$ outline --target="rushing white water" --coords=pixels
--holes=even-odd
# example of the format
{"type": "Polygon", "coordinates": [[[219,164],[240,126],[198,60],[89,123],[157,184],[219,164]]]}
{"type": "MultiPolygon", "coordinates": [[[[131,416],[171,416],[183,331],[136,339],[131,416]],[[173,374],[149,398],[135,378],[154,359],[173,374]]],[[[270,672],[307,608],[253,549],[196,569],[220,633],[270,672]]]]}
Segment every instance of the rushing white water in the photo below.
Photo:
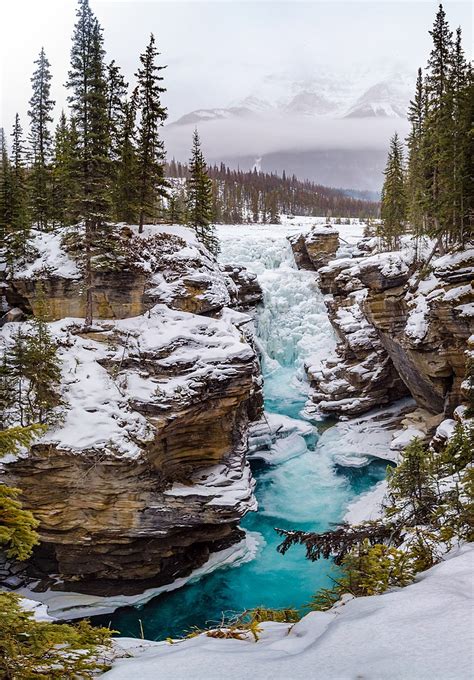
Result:
{"type": "Polygon", "coordinates": [[[303,362],[313,364],[328,355],[335,345],[334,332],[328,319],[323,297],[318,288],[313,271],[297,270],[289,243],[287,239],[288,228],[275,225],[268,227],[251,226],[253,227],[235,227],[233,234],[229,227],[223,227],[218,231],[221,238],[221,258],[223,262],[243,265],[257,274],[264,296],[264,306],[257,316],[257,336],[263,352],[265,374],[278,367],[290,368],[300,381],[304,380],[303,362]]]}
{"type": "MultiPolygon", "coordinates": [[[[221,620],[223,612],[238,611],[262,605],[269,607],[303,607],[318,589],[331,586],[331,561],[308,562],[300,545],[283,556],[276,549],[281,540],[274,528],[324,531],[344,516],[348,503],[383,477],[383,468],[372,465],[360,471],[338,469],[334,464],[333,451],[323,446],[315,446],[317,431],[306,422],[298,427],[303,436],[295,434],[280,441],[276,457],[253,465],[259,511],[247,514],[241,526],[256,536],[259,546],[255,558],[235,569],[220,569],[192,584],[152,600],[140,610],[129,608],[121,610],[110,617],[112,627],[128,635],[137,634],[141,619],[147,638],[158,639],[171,635],[180,635],[191,627],[221,620]]],[[[264,307],[259,308],[256,319],[257,337],[263,356],[265,407],[277,419],[283,415],[298,419],[306,399],[304,363],[313,363],[327,355],[334,348],[335,338],[326,313],[323,298],[317,286],[314,273],[297,270],[286,237],[291,227],[249,225],[219,227],[222,261],[242,265],[257,274],[264,293],[264,307]]]]}

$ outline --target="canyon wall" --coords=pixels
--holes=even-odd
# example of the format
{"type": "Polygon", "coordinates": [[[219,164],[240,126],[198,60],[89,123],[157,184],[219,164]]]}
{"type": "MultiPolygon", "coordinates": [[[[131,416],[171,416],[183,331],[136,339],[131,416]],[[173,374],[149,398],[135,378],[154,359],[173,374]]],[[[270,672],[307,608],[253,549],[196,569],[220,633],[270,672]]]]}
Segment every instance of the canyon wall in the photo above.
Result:
{"type": "MultiPolygon", "coordinates": [[[[238,524],[244,513],[255,508],[254,484],[246,458],[248,423],[261,417],[263,399],[259,364],[252,344],[251,317],[228,307],[249,308],[262,297],[256,282],[242,270],[225,273],[186,229],[149,227],[143,238],[129,235],[137,255],[134,266],[94,273],[94,326],[84,332],[84,283],[79,269],[60,243],[51,249],[51,235],[39,236],[37,259],[8,283],[7,299],[27,312],[48,301],[51,332],[58,342],[62,371],[61,393],[64,403],[53,426],[30,449],[2,466],[2,481],[22,489],[21,501],[39,520],[40,543],[28,565],[28,574],[47,581],[49,573],[59,575],[53,588],[97,593],[134,592],[173,581],[206,562],[211,552],[227,547],[243,539],[238,524]],[[53,252],[46,264],[41,250],[53,252]]],[[[7,346],[21,325],[6,322],[1,338],[7,346]]]]}
{"type": "MultiPolygon", "coordinates": [[[[433,258],[428,262],[415,265],[413,251],[408,239],[399,252],[377,252],[377,239],[365,238],[353,248],[354,257],[334,259],[324,266],[312,266],[318,274],[321,291],[325,293],[329,316],[339,338],[336,355],[310,370],[311,398],[320,413],[351,416],[361,414],[376,406],[389,403],[410,393],[419,406],[430,412],[451,416],[454,410],[463,400],[462,384],[466,373],[466,354],[469,339],[474,333],[474,252],[472,248],[433,258]]],[[[326,257],[327,247],[321,243],[322,259],[326,257]]],[[[426,247],[424,261],[428,260],[430,248],[426,247]]],[[[311,258],[317,263],[317,255],[311,258]]]]}

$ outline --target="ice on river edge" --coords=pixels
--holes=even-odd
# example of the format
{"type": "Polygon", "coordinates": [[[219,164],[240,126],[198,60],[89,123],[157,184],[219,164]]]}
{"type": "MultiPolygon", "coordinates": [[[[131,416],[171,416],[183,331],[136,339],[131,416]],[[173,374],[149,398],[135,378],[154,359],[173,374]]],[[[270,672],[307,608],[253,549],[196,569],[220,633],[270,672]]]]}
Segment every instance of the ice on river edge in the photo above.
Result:
{"type": "Polygon", "coordinates": [[[103,596],[53,590],[47,590],[43,592],[33,592],[34,582],[30,587],[18,589],[16,592],[36,604],[39,602],[47,607],[48,614],[52,619],[65,620],[110,613],[121,607],[143,605],[153,598],[162,593],[173,591],[197,580],[217,569],[237,567],[254,558],[263,540],[258,532],[246,532],[245,537],[238,543],[223,550],[211,554],[207,562],[187,576],[177,579],[171,583],[155,588],[150,588],[138,594],[130,595],[103,596]]]}

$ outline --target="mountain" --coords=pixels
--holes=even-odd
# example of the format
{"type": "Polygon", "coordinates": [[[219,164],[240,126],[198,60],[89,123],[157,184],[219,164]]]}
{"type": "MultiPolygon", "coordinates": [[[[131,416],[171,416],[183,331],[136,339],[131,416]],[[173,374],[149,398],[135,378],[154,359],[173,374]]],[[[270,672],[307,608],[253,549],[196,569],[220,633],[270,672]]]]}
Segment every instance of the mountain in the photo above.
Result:
{"type": "Polygon", "coordinates": [[[402,136],[407,132],[406,111],[415,86],[416,73],[399,66],[380,64],[369,68],[354,66],[342,73],[326,66],[316,67],[310,77],[299,77],[286,73],[269,74],[257,81],[245,96],[222,107],[193,110],[164,127],[164,135],[169,156],[183,160],[188,158],[192,128],[198,125],[207,159],[218,163],[222,161],[232,168],[251,169],[257,162],[264,172],[283,172],[324,185],[380,192],[388,143],[395,130],[402,136]]]}
{"type": "Polygon", "coordinates": [[[194,124],[206,121],[257,116],[282,115],[328,116],[337,118],[352,117],[364,118],[382,117],[405,118],[408,104],[413,91],[414,74],[405,71],[375,72],[372,68],[369,72],[359,71],[344,75],[326,72],[308,79],[296,80],[284,74],[273,74],[265,77],[249,95],[224,107],[194,110],[182,116],[171,124],[179,125],[194,124]]]}

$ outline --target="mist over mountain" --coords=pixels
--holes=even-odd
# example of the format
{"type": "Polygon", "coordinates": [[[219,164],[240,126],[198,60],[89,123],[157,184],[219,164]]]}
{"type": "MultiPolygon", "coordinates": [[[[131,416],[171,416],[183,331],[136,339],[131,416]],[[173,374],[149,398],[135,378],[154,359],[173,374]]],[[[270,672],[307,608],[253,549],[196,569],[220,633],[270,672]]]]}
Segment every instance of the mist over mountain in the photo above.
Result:
{"type": "Polygon", "coordinates": [[[266,76],[244,97],[221,107],[196,109],[169,123],[165,131],[168,154],[180,159],[186,159],[192,129],[198,127],[204,142],[207,156],[211,162],[224,162],[231,167],[250,169],[256,164],[265,172],[285,172],[326,185],[378,192],[381,187],[388,140],[395,129],[403,135],[407,130],[406,111],[413,92],[415,74],[404,67],[388,66],[368,69],[356,66],[344,73],[323,66],[315,68],[315,75],[310,78],[295,79],[292,75],[275,73],[266,76]]]}

